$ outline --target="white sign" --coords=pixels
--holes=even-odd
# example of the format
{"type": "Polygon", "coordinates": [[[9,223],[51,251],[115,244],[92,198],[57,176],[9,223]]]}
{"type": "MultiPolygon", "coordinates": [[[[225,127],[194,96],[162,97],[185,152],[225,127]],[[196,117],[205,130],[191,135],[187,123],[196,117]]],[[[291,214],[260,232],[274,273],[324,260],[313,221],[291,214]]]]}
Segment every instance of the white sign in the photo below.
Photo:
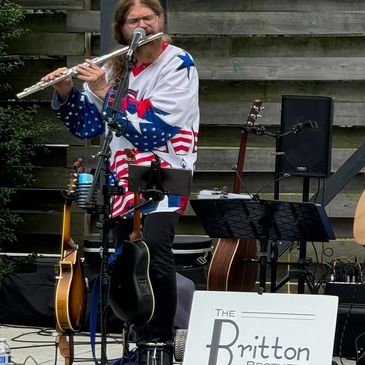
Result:
{"type": "Polygon", "coordinates": [[[185,351],[183,365],[331,365],[338,305],[338,298],[334,296],[297,294],[266,293],[262,294],[241,292],[196,291],[194,295],[185,351]]]}

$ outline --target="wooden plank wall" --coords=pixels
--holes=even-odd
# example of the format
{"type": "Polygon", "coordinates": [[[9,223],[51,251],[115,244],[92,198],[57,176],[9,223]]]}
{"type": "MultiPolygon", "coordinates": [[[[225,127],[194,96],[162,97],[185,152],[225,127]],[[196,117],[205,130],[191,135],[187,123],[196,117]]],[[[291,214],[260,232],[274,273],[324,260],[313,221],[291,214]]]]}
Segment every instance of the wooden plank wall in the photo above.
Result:
{"type": "MultiPolygon", "coordinates": [[[[193,55],[200,75],[201,124],[198,162],[193,187],[194,193],[204,188],[232,187],[234,179],[232,167],[236,162],[242,126],[253,99],[262,99],[265,107],[260,123],[269,131],[275,133],[280,127],[282,95],[318,95],[331,96],[334,100],[334,120],[331,169],[334,173],[364,141],[365,26],[364,15],[365,5],[363,1],[320,0],[294,1],[288,0],[272,1],[268,0],[236,1],[168,0],[168,30],[175,44],[184,48],[193,55]]],[[[16,93],[37,82],[43,74],[62,65],[73,66],[87,55],[98,56],[100,42],[100,6],[98,1],[40,1],[18,0],[29,12],[25,24],[30,30],[21,40],[12,44],[8,52],[24,56],[25,67],[7,77],[16,93]],[[48,9],[42,15],[38,9],[48,9]]],[[[19,209],[25,217],[24,237],[43,242],[59,235],[62,201],[59,197],[59,190],[65,187],[73,161],[82,155],[89,167],[96,165],[92,157],[98,150],[98,146],[76,140],[63,130],[51,143],[51,154],[42,158],[36,168],[37,187],[19,193],[19,209]],[[30,203],[23,207],[23,196],[30,196],[30,203]]],[[[262,194],[263,198],[272,198],[273,189],[275,141],[273,137],[250,135],[244,170],[244,186],[252,194],[267,185],[262,194]]],[[[364,185],[364,176],[359,172],[327,207],[339,243],[335,246],[339,253],[357,252],[359,248],[352,240],[352,224],[354,211],[364,185]]],[[[280,184],[281,199],[301,199],[302,178],[290,177],[280,184]]],[[[21,100],[20,104],[26,106],[36,102],[40,104],[40,117],[50,116],[56,122],[49,109],[50,88],[21,100]]],[[[190,208],[180,225],[178,234],[199,234],[204,233],[190,208]]],[[[87,217],[81,209],[75,208],[74,235],[81,240],[89,230],[87,217]]],[[[314,193],[321,182],[311,177],[310,192],[314,193]]],[[[1,94],[1,99],[14,98],[11,94],[1,94]]]]}

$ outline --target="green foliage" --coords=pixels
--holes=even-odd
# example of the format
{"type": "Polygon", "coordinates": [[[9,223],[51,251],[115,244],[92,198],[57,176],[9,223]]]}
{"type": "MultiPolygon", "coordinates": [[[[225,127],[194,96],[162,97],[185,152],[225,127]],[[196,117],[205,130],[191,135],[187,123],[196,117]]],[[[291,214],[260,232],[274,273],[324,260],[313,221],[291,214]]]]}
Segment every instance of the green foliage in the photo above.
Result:
{"type": "Polygon", "coordinates": [[[19,38],[23,34],[24,30],[19,26],[24,18],[25,14],[24,9],[20,6],[9,0],[1,0],[0,3],[0,50],[4,49],[8,41],[12,39],[19,38]]]}
{"type": "Polygon", "coordinates": [[[8,42],[15,39],[18,39],[27,31],[20,26],[25,17],[25,13],[23,8],[9,0],[0,0],[0,69],[0,76],[8,72],[22,64],[18,57],[10,56],[7,55],[6,50],[8,42]]]}
{"type": "Polygon", "coordinates": [[[31,160],[35,153],[36,148],[45,144],[54,130],[54,126],[47,121],[36,122],[34,119],[37,107],[25,109],[18,107],[8,107],[0,107],[0,163],[2,167],[0,171],[0,179],[2,186],[7,188],[22,187],[26,186],[34,182],[32,172],[33,167],[31,160]]]}
{"type": "Polygon", "coordinates": [[[3,279],[6,275],[15,271],[20,271],[23,269],[27,268],[28,265],[33,265],[37,257],[37,255],[33,253],[32,254],[24,257],[16,257],[0,256],[0,286],[1,284],[3,279]]]}
{"type": "Polygon", "coordinates": [[[0,107],[0,166],[2,166],[0,172],[0,244],[4,242],[12,242],[16,241],[16,227],[21,221],[19,217],[8,208],[12,195],[16,189],[34,184],[32,159],[35,154],[36,149],[44,145],[49,137],[56,131],[55,127],[47,121],[34,122],[34,116],[36,112],[36,107],[25,109],[19,107],[13,108],[9,107],[0,107]]]}
{"type": "MultiPolygon", "coordinates": [[[[12,195],[19,188],[31,185],[34,183],[32,159],[35,154],[36,149],[45,144],[51,135],[56,132],[56,128],[48,121],[35,122],[36,107],[25,109],[7,105],[1,105],[0,110],[0,224],[0,244],[16,242],[17,239],[16,234],[21,218],[10,207],[12,195]]],[[[8,74],[13,68],[18,66],[22,63],[17,56],[7,55],[6,50],[8,41],[20,38],[24,34],[25,30],[21,27],[21,23],[24,18],[24,9],[10,0],[0,0],[0,75],[8,74]]],[[[0,87],[6,87],[6,85],[0,85],[0,87]]]]}

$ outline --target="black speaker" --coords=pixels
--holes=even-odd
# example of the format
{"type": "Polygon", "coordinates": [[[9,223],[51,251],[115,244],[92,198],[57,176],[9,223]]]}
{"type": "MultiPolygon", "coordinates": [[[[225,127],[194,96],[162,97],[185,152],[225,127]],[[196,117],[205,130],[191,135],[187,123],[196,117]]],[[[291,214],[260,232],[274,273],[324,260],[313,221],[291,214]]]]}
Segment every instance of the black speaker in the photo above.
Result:
{"type": "Polygon", "coordinates": [[[333,98],[325,96],[283,95],[282,97],[281,122],[281,130],[277,146],[278,158],[277,171],[280,175],[289,174],[295,176],[302,176],[325,177],[329,175],[331,167],[332,130],[333,122],[333,98]]]}

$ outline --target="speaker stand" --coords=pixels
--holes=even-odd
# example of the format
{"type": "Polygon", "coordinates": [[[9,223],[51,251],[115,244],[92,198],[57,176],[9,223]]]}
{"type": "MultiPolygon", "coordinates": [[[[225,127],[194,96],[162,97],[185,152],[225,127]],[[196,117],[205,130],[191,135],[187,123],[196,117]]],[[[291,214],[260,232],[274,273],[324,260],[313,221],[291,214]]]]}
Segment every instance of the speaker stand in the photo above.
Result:
{"type": "MultiPolygon", "coordinates": [[[[285,284],[292,279],[296,279],[298,284],[297,293],[302,295],[305,291],[305,283],[313,295],[315,292],[315,286],[310,274],[307,268],[311,261],[307,259],[307,251],[306,249],[307,245],[307,241],[303,240],[299,240],[299,257],[296,264],[300,268],[293,270],[289,270],[288,274],[276,285],[276,290],[280,289],[285,284]]],[[[309,176],[304,176],[303,179],[302,202],[309,202],[309,190],[310,180],[309,176]]],[[[277,197],[279,194],[277,190],[277,197]]]]}

